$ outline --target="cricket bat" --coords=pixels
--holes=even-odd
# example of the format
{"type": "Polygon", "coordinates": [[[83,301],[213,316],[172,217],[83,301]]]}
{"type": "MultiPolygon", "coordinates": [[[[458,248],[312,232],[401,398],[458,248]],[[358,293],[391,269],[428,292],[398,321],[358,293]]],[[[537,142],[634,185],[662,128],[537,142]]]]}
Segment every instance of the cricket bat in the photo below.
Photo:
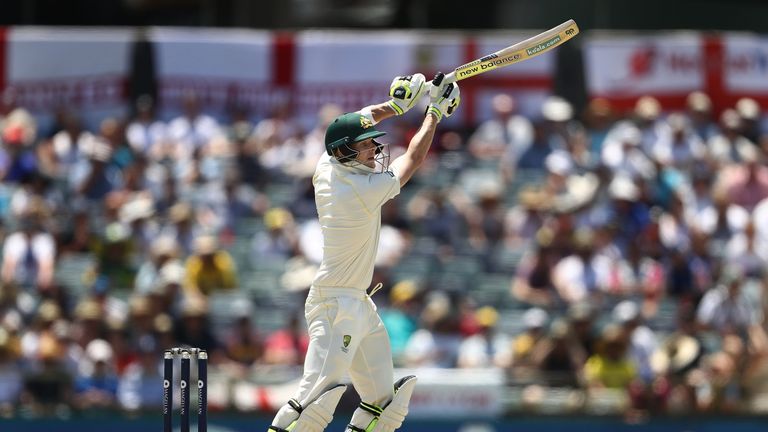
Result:
{"type": "Polygon", "coordinates": [[[465,79],[493,70],[526,60],[552,50],[560,45],[576,36],[580,31],[573,18],[555,27],[530,38],[460,66],[450,73],[446,74],[443,81],[449,83],[465,79]]]}

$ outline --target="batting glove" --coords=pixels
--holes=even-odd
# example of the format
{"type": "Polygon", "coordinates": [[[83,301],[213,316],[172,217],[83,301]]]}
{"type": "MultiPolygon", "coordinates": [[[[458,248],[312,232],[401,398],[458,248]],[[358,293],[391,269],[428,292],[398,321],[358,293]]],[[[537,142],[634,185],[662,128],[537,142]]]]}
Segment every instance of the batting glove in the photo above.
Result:
{"type": "Polygon", "coordinates": [[[443,79],[443,73],[438,73],[432,82],[432,86],[430,90],[430,103],[427,109],[426,113],[430,113],[434,114],[439,122],[444,117],[450,117],[456,110],[460,102],[460,90],[457,83],[442,83],[443,79]]]}
{"type": "Polygon", "coordinates": [[[426,80],[424,75],[420,73],[407,76],[401,76],[394,78],[390,87],[389,95],[392,99],[388,103],[389,105],[397,115],[402,115],[414,106],[426,87],[426,80]]]}

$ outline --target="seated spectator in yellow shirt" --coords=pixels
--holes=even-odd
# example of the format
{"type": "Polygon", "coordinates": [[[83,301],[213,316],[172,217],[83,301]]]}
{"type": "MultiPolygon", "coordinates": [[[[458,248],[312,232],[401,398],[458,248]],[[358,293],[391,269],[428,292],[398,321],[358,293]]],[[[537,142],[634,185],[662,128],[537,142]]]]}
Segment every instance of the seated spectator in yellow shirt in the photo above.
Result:
{"type": "Polygon", "coordinates": [[[237,289],[236,269],[233,259],[227,251],[220,249],[215,236],[205,235],[196,238],[194,242],[194,254],[189,257],[186,262],[187,283],[186,288],[190,294],[198,294],[209,295],[215,291],[237,289]]]}
{"type": "Polygon", "coordinates": [[[617,326],[609,325],[603,330],[601,339],[598,346],[597,353],[589,357],[584,368],[585,379],[588,387],[597,388],[626,389],[638,373],[627,354],[628,341],[617,326]]]}

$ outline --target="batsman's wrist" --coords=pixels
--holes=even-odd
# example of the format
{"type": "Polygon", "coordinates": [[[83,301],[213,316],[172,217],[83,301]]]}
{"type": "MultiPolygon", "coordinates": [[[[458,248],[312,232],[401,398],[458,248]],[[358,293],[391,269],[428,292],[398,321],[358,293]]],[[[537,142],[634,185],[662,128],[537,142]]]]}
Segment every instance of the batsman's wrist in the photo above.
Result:
{"type": "Polygon", "coordinates": [[[431,114],[435,116],[436,119],[439,123],[441,120],[443,115],[440,109],[435,106],[431,105],[427,108],[426,114],[428,115],[431,114]]]}
{"type": "Polygon", "coordinates": [[[388,106],[394,111],[396,115],[403,115],[405,111],[393,100],[391,100],[387,102],[388,106]]]}

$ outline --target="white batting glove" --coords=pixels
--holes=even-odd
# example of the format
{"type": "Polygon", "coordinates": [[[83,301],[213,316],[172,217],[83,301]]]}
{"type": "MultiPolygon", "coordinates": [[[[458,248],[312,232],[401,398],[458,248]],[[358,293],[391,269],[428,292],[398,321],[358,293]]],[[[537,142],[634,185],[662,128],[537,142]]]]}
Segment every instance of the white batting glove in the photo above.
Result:
{"type": "Polygon", "coordinates": [[[401,76],[394,78],[390,87],[389,95],[392,99],[388,103],[389,105],[397,115],[402,115],[416,105],[417,102],[426,87],[426,80],[424,75],[420,73],[406,76],[401,76]]]}
{"type": "Polygon", "coordinates": [[[430,90],[430,103],[427,109],[426,114],[431,113],[436,116],[438,123],[444,117],[450,117],[456,110],[460,102],[460,90],[457,83],[453,83],[443,84],[443,73],[438,73],[432,82],[432,86],[430,90]]]}

